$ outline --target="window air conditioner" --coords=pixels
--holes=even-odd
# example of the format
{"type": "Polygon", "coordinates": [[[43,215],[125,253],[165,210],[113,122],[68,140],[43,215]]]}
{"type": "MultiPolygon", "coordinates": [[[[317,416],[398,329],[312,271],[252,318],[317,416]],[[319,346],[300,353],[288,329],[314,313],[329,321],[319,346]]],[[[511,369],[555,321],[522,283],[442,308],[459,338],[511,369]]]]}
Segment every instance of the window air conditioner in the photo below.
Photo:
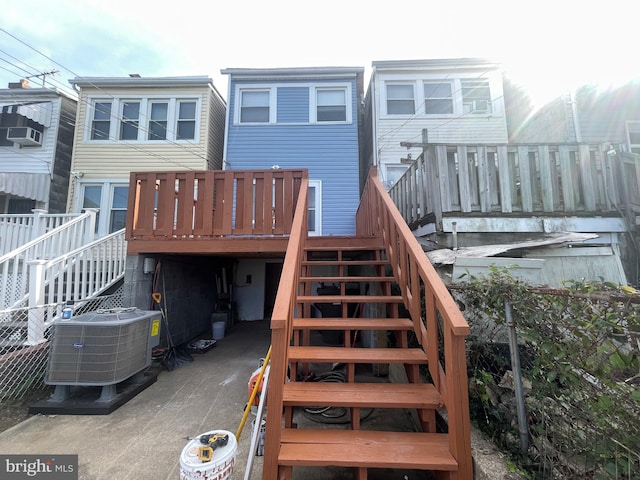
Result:
{"type": "Polygon", "coordinates": [[[487,113],[489,110],[489,101],[487,100],[474,100],[471,105],[471,112],[474,113],[487,113]]]}
{"type": "Polygon", "coordinates": [[[7,134],[7,140],[23,145],[30,146],[41,145],[41,139],[42,133],[30,127],[9,127],[7,134]]]}

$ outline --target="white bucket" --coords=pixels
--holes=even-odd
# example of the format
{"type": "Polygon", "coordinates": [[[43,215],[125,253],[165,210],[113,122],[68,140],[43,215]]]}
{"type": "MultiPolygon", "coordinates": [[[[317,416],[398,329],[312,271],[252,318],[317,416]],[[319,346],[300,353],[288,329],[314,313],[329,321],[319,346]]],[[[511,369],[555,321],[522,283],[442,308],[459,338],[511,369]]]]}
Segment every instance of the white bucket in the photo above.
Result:
{"type": "Polygon", "coordinates": [[[226,480],[231,478],[236,457],[237,449],[237,441],[234,434],[230,432],[222,430],[214,430],[197,436],[186,445],[183,450],[180,457],[180,480],[226,480]],[[207,462],[203,462],[198,459],[198,447],[203,445],[199,439],[201,435],[207,435],[210,434],[225,434],[229,437],[227,445],[219,447],[214,450],[212,459],[207,462]]]}
{"type": "Polygon", "coordinates": [[[218,322],[213,322],[212,325],[212,335],[214,340],[218,340],[224,338],[226,322],[222,321],[218,322]]]}

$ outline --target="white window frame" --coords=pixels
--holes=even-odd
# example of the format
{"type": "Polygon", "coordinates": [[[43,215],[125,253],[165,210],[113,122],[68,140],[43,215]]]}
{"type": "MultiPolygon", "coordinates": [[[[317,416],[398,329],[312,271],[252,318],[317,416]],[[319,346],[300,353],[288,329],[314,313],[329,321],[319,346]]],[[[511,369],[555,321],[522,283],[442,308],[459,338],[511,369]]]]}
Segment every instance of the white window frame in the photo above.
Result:
{"type": "Polygon", "coordinates": [[[436,116],[451,115],[455,113],[455,87],[454,82],[445,80],[431,80],[427,81],[422,81],[422,88],[423,100],[422,98],[423,112],[424,114],[430,116],[436,116]],[[451,107],[451,112],[447,113],[433,113],[427,112],[427,100],[449,100],[451,107]],[[424,91],[426,85],[445,85],[443,84],[449,85],[450,89],[450,97],[427,97],[424,91]]]}
{"type": "Polygon", "coordinates": [[[137,143],[158,144],[163,142],[176,143],[199,143],[200,135],[202,100],[202,95],[153,96],[123,95],[106,98],[102,96],[91,96],[86,100],[88,104],[85,125],[84,141],[88,143],[137,143]],[[167,125],[167,134],[165,140],[148,140],[151,104],[168,102],[167,125]],[[179,106],[180,102],[196,102],[194,139],[177,139],[177,133],[179,106]],[[120,140],[121,125],[123,121],[123,107],[126,102],[139,102],[140,106],[138,122],[138,135],[136,140],[120,140]],[[92,139],[92,127],[94,119],[96,103],[111,103],[111,109],[109,135],[107,139],[92,139]]]}
{"type": "Polygon", "coordinates": [[[466,115],[469,114],[480,114],[484,115],[491,114],[493,109],[492,104],[491,83],[488,78],[479,78],[475,79],[465,78],[460,80],[460,95],[462,103],[462,113],[466,115]],[[472,84],[476,84],[476,87],[485,88],[485,85],[480,84],[486,84],[486,88],[489,92],[488,98],[468,98],[465,94],[467,89],[471,90],[471,87],[466,86],[472,84]],[[476,110],[472,107],[476,100],[486,101],[486,109],[476,110]]]}
{"type": "Polygon", "coordinates": [[[133,141],[138,139],[140,135],[141,122],[142,110],[141,112],[142,104],[141,99],[123,99],[119,103],[119,110],[118,141],[133,141]],[[138,114],[137,118],[125,118],[124,113],[124,109],[127,104],[133,104],[138,103],[138,114]],[[136,129],[136,139],[123,139],[123,129],[127,125],[134,126],[136,129]]]}
{"type": "Polygon", "coordinates": [[[100,238],[109,234],[111,219],[111,213],[113,209],[114,191],[115,187],[129,187],[128,182],[120,179],[92,179],[88,180],[79,180],[77,188],[78,195],[76,196],[75,207],[75,211],[80,212],[84,210],[83,204],[85,188],[91,186],[101,187],[101,193],[100,204],[97,217],[96,228],[96,238],[100,238]]]}
{"type": "Polygon", "coordinates": [[[114,108],[117,108],[112,99],[102,99],[98,98],[93,100],[89,103],[91,115],[87,115],[88,126],[87,127],[88,140],[94,142],[106,142],[110,140],[114,134],[114,108]],[[109,127],[107,135],[107,138],[93,138],[94,122],[106,122],[107,120],[102,119],[96,120],[96,115],[98,112],[97,104],[110,104],[110,109],[108,123],[109,121],[109,127]]]}
{"type": "Polygon", "coordinates": [[[383,101],[385,115],[393,117],[407,117],[412,116],[416,114],[416,101],[417,97],[416,92],[416,81],[385,81],[384,84],[384,103],[383,101]],[[388,86],[411,86],[413,98],[409,99],[410,98],[402,99],[394,99],[391,101],[400,101],[407,102],[412,99],[413,103],[413,113],[389,113],[388,104],[389,100],[388,95],[388,86]]]}
{"type": "Polygon", "coordinates": [[[315,214],[314,216],[316,229],[308,232],[309,236],[322,236],[322,180],[313,180],[309,179],[309,193],[315,192],[315,214]]]}
{"type": "Polygon", "coordinates": [[[237,85],[235,91],[235,106],[234,125],[268,125],[275,124],[277,120],[277,113],[276,109],[277,103],[277,88],[270,86],[261,86],[257,85],[247,86],[243,86],[237,85]],[[269,95],[269,122],[241,122],[242,96],[244,92],[267,92],[269,95]]]}
{"type": "Polygon", "coordinates": [[[351,84],[342,84],[337,83],[333,84],[318,84],[310,87],[309,98],[309,123],[322,125],[333,124],[349,124],[353,123],[352,117],[351,84]],[[318,105],[317,98],[318,92],[323,91],[332,91],[342,90],[344,92],[345,100],[345,120],[327,121],[319,121],[317,117],[317,111],[318,105]]]}
{"type": "Polygon", "coordinates": [[[627,143],[629,152],[634,153],[640,154],[640,143],[632,143],[631,133],[640,135],[640,121],[626,121],[626,129],[627,143]]]}

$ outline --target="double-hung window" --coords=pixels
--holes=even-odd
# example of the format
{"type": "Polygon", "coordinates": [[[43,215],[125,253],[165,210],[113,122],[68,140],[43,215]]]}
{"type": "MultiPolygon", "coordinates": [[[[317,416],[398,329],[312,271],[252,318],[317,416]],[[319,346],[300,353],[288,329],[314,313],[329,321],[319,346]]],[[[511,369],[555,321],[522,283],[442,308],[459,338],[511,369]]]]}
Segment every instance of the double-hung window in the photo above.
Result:
{"type": "Polygon", "coordinates": [[[343,122],[347,121],[347,97],[345,88],[318,88],[316,91],[316,120],[318,123],[325,122],[343,122]]]}
{"type": "Polygon", "coordinates": [[[415,113],[415,108],[414,89],[413,84],[386,84],[387,104],[387,114],[400,114],[411,115],[415,113]]]}
{"type": "Polygon", "coordinates": [[[138,138],[140,111],[140,101],[123,101],[121,104],[121,111],[122,111],[120,127],[120,140],[137,140],[138,138]]]}
{"type": "Polygon", "coordinates": [[[108,140],[110,136],[112,101],[95,101],[93,104],[93,115],[91,125],[91,129],[90,138],[93,140],[108,140]]]}
{"type": "Polygon", "coordinates": [[[195,139],[196,113],[196,101],[178,101],[178,113],[176,131],[176,140],[190,140],[195,139]]]}
{"type": "Polygon", "coordinates": [[[148,140],[155,141],[167,139],[168,111],[169,104],[165,101],[151,101],[149,107],[148,140]]]}
{"type": "Polygon", "coordinates": [[[434,115],[453,114],[453,93],[452,84],[449,82],[441,82],[437,83],[433,82],[424,83],[424,110],[426,115],[434,115]]]}
{"type": "Polygon", "coordinates": [[[270,123],[270,90],[250,90],[240,90],[240,123],[270,123]]]}
{"type": "Polygon", "coordinates": [[[486,80],[462,80],[461,85],[463,104],[463,113],[491,113],[491,98],[489,82],[486,80]]]}

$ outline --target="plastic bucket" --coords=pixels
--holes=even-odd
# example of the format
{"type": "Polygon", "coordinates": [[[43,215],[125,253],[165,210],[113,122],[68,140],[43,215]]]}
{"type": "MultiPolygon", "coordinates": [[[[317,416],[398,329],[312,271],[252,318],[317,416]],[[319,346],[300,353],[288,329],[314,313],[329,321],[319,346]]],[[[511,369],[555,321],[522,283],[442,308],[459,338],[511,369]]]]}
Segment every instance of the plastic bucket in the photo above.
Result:
{"type": "Polygon", "coordinates": [[[180,457],[180,480],[224,480],[231,479],[236,458],[237,450],[237,441],[233,433],[223,430],[214,430],[199,435],[188,443],[184,448],[180,457]],[[207,462],[202,462],[198,457],[198,449],[202,444],[199,439],[201,435],[216,434],[216,433],[229,435],[228,444],[215,449],[211,460],[207,462]]]}
{"type": "Polygon", "coordinates": [[[212,325],[212,335],[214,340],[218,340],[224,338],[226,322],[222,321],[218,322],[213,322],[212,325]]]}

